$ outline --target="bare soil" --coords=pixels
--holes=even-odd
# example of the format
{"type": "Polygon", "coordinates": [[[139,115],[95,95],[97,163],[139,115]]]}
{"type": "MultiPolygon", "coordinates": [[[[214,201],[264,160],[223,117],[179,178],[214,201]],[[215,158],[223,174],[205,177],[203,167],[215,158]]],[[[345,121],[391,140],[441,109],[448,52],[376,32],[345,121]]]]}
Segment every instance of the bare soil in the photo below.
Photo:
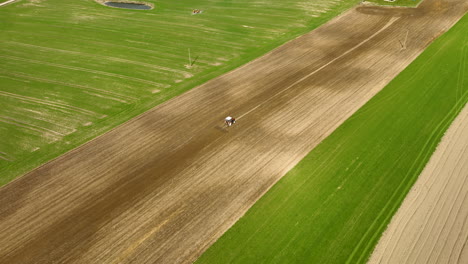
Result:
{"type": "Polygon", "coordinates": [[[354,8],[321,27],[274,50],[261,58],[196,88],[157,107],[84,145],[23,176],[0,189],[0,263],[191,263],[234,223],[276,182],[312,149],[382,88],[422,52],[427,45],[453,25],[468,9],[467,0],[426,0],[416,9],[393,9],[361,6],[354,8]],[[228,115],[238,117],[236,125],[227,130],[222,128],[223,118],[228,115]],[[402,50],[399,41],[405,38],[408,29],[407,48],[402,50]]]}
{"type": "Polygon", "coordinates": [[[467,244],[468,238],[468,104],[459,115],[448,130],[439,146],[396,214],[379,242],[368,263],[468,263],[468,248],[467,244]]]}

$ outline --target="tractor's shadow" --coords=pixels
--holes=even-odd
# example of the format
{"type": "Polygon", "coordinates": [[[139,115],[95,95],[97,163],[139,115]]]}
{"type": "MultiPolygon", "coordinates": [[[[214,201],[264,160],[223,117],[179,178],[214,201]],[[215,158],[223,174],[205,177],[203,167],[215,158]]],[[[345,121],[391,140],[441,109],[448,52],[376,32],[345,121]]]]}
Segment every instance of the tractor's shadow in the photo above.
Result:
{"type": "Polygon", "coordinates": [[[228,127],[224,126],[216,125],[218,126],[215,126],[216,129],[221,132],[225,133],[229,133],[229,131],[228,127]]]}

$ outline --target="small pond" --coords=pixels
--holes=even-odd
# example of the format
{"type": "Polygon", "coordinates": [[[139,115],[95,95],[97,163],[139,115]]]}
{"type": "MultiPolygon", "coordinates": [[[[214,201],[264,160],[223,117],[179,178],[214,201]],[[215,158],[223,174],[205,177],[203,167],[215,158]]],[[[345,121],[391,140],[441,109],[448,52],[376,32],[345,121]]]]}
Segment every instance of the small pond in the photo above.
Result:
{"type": "Polygon", "coordinates": [[[104,4],[107,6],[119,8],[131,9],[144,10],[148,10],[152,9],[151,6],[143,4],[137,3],[132,3],[114,2],[105,2],[104,4]]]}

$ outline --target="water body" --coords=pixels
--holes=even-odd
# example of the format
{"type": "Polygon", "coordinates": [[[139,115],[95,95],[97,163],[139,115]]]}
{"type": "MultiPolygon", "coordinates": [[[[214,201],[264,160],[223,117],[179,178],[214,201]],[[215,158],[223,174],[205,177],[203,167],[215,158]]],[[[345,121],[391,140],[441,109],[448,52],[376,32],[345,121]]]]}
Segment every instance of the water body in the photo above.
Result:
{"type": "Polygon", "coordinates": [[[150,10],[151,8],[152,7],[144,4],[131,3],[113,2],[105,2],[104,4],[107,6],[119,8],[131,9],[144,10],[150,10]]]}

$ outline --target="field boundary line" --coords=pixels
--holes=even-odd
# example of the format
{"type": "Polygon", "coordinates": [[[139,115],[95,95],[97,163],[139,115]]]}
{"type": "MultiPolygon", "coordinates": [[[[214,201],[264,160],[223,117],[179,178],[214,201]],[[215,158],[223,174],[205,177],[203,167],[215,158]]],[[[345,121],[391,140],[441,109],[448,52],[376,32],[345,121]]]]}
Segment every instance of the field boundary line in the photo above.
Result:
{"type": "Polygon", "coordinates": [[[1,3],[0,2],[0,6],[3,6],[14,2],[17,0],[11,0],[1,3]]]}

